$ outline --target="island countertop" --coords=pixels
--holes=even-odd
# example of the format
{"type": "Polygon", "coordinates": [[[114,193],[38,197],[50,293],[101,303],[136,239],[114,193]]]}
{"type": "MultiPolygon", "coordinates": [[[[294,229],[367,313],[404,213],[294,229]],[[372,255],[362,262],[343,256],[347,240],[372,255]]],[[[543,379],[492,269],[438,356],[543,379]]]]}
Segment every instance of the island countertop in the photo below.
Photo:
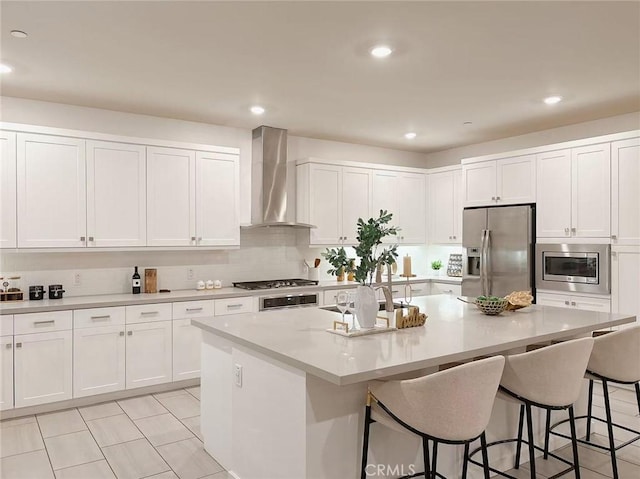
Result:
{"type": "Polygon", "coordinates": [[[536,343],[586,334],[592,331],[633,322],[635,317],[630,315],[585,311],[535,305],[515,312],[505,312],[497,316],[485,316],[473,305],[460,302],[454,295],[439,295],[416,298],[413,303],[429,316],[425,326],[365,336],[349,338],[326,332],[341,315],[318,308],[301,308],[192,320],[195,326],[250,350],[255,351],[338,385],[352,384],[436,366],[450,362],[466,360],[479,356],[494,354],[536,343]]]}

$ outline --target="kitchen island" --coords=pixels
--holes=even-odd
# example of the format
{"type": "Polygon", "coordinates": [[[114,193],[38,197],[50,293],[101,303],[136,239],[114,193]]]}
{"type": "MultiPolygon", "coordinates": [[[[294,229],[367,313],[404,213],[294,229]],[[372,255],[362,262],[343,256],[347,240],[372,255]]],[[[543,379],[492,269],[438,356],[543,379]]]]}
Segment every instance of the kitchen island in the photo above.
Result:
{"type": "MultiPolygon", "coordinates": [[[[472,305],[463,303],[450,294],[415,299],[414,304],[429,315],[426,326],[360,337],[348,338],[326,332],[340,315],[318,308],[303,308],[198,320],[192,322],[203,330],[202,369],[202,430],[206,450],[239,479],[292,478],[359,478],[360,454],[367,380],[414,377],[434,372],[443,364],[492,354],[522,352],[527,345],[589,334],[593,330],[607,328],[635,321],[633,316],[535,306],[493,317],[484,315],[472,305]]],[[[373,425],[370,447],[370,464],[385,466],[384,472],[396,476],[422,470],[420,442],[417,438],[373,425]]],[[[489,440],[514,434],[517,424],[517,410],[514,405],[497,402],[488,432],[489,440]]],[[[438,461],[445,475],[460,469],[460,455],[456,448],[443,449],[438,461]]],[[[499,451],[506,461],[510,451],[499,451]]],[[[480,472],[471,468],[470,478],[480,472]]]]}

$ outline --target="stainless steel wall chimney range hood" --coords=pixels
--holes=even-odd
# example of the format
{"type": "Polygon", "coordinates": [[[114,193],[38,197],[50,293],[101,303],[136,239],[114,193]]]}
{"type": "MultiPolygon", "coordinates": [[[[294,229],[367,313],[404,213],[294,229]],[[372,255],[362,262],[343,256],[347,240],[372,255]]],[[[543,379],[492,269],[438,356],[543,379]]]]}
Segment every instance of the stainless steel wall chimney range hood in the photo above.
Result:
{"type": "Polygon", "coordinates": [[[260,126],[252,131],[252,170],[251,225],[244,228],[271,227],[315,228],[314,225],[296,222],[294,217],[287,210],[287,130],[264,126],[260,126]]]}

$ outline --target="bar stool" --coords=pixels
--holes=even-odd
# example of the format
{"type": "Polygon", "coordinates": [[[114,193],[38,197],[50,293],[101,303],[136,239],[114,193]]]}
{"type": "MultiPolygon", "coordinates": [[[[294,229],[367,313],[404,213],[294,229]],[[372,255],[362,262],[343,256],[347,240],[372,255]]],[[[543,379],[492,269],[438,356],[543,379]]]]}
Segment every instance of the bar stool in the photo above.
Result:
{"type": "MultiPolygon", "coordinates": [[[[498,397],[520,404],[518,434],[517,438],[491,442],[488,446],[516,442],[516,455],[514,468],[519,468],[522,443],[528,445],[531,477],[536,479],[535,451],[539,450],[570,466],[552,477],[558,477],[573,470],[576,478],[580,477],[576,432],[573,405],[579,397],[582,381],[592,349],[594,340],[590,338],[583,338],[564,342],[520,354],[507,356],[498,397]],[[568,410],[573,452],[573,463],[536,445],[534,441],[532,410],[533,406],[546,410],[568,410]],[[522,440],[525,411],[526,415],[528,439],[522,440]]],[[[511,479],[517,478],[490,466],[490,471],[511,479]]],[[[476,449],[471,454],[470,462],[479,465],[472,457],[480,450],[476,449]]]]}
{"type": "MultiPolygon", "coordinates": [[[[599,336],[594,339],[594,345],[585,376],[589,381],[589,394],[587,415],[575,418],[587,420],[586,438],[577,441],[609,452],[611,459],[613,475],[614,479],[619,478],[616,456],[616,451],[640,439],[640,431],[636,430],[614,423],[612,419],[608,383],[634,385],[639,413],[640,413],[640,325],[631,327],[599,336]],[[592,415],[594,381],[601,381],[603,390],[606,420],[592,415]],[[592,419],[607,424],[609,447],[591,442],[591,427],[592,419]],[[615,427],[637,435],[633,438],[615,446],[613,429],[615,427]]],[[[551,434],[562,437],[567,437],[566,435],[553,430],[567,420],[563,420],[548,428],[551,434]]],[[[544,449],[549,449],[547,444],[544,449]]]]}
{"type": "MultiPolygon", "coordinates": [[[[485,467],[485,479],[489,478],[488,461],[484,447],[486,440],[484,431],[489,422],[494,401],[504,366],[504,357],[497,356],[472,362],[416,379],[397,381],[375,381],[369,384],[365,414],[361,478],[366,479],[370,423],[377,422],[394,429],[415,434],[422,438],[425,469],[424,478],[444,477],[437,473],[437,447],[438,443],[464,445],[464,456],[462,478],[467,476],[469,444],[480,437],[484,453],[485,467]],[[428,441],[433,441],[433,459],[430,463],[428,441]]],[[[423,474],[418,473],[406,477],[415,477],[423,474]]]]}

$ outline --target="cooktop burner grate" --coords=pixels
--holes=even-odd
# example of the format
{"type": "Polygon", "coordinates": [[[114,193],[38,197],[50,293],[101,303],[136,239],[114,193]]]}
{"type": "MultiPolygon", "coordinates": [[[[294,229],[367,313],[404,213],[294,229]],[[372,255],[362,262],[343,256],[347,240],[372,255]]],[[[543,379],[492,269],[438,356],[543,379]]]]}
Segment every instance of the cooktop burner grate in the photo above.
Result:
{"type": "Polygon", "coordinates": [[[254,282],[234,282],[233,286],[238,288],[251,290],[276,289],[290,287],[311,286],[319,284],[317,280],[299,279],[281,279],[279,280],[253,281],[254,282]]]}

